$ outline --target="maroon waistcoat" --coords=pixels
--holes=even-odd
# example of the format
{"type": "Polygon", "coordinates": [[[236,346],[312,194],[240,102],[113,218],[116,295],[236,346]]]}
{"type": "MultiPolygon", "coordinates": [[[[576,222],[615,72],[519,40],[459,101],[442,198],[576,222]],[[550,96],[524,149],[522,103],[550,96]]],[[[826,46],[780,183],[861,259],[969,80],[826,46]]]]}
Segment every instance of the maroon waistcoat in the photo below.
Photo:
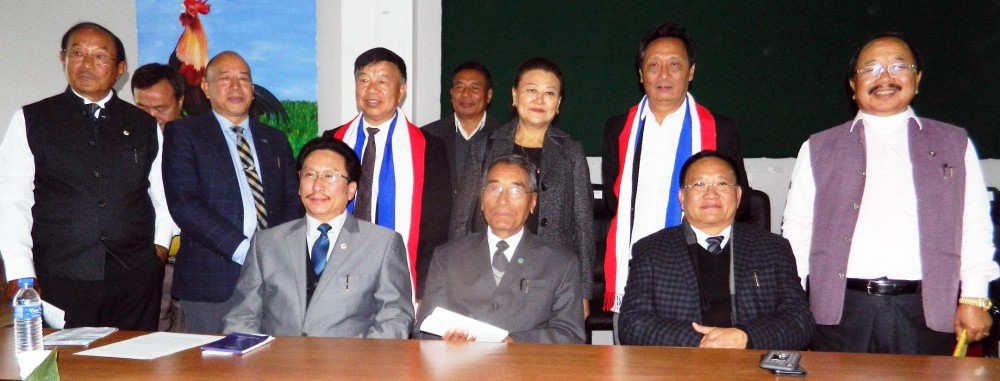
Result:
{"type": "MultiPolygon", "coordinates": [[[[922,267],[922,298],[926,325],[935,331],[952,332],[958,294],[966,170],[964,161],[968,140],[966,131],[957,127],[921,117],[922,128],[911,118],[908,127],[909,149],[917,202],[920,256],[922,267]]],[[[852,130],[850,122],[810,136],[809,142],[812,168],[816,189],[809,272],[810,304],[817,323],[827,325],[840,324],[845,293],[848,258],[865,186],[866,165],[864,123],[859,120],[852,130]]],[[[878,253],[863,253],[870,256],[878,253]]]]}

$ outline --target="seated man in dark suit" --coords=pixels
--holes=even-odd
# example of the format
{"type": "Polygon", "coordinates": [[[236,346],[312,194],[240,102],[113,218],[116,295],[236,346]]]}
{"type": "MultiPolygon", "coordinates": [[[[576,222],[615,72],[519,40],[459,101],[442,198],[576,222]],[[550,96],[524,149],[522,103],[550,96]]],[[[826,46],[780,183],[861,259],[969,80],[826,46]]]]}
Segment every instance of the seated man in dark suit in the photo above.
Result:
{"type": "Polygon", "coordinates": [[[714,151],[702,151],[690,157],[681,169],[682,186],[678,196],[685,215],[682,225],[661,230],[637,242],[634,247],[620,318],[620,338],[623,344],[729,348],[775,349],[797,349],[805,347],[810,341],[814,327],[805,294],[802,289],[789,243],[781,237],[751,225],[733,222],[742,193],[732,160],[714,151]]]}
{"type": "Polygon", "coordinates": [[[399,233],[358,219],[345,212],[347,203],[354,198],[362,166],[352,149],[339,140],[316,138],[304,145],[299,156],[299,195],[306,210],[306,217],[256,232],[231,300],[232,308],[225,318],[225,332],[245,332],[287,336],[309,336],[407,339],[414,319],[411,284],[403,241],[399,233]]]}
{"type": "MultiPolygon", "coordinates": [[[[473,233],[438,247],[432,259],[418,322],[422,322],[439,306],[459,314],[497,326],[510,332],[503,342],[564,343],[584,343],[584,322],[580,291],[579,262],[576,255],[562,248],[550,244],[523,229],[524,223],[533,210],[537,201],[535,173],[534,165],[520,155],[506,155],[495,159],[488,167],[483,179],[482,204],[483,213],[489,228],[486,233],[473,233]]],[[[461,329],[451,329],[440,338],[451,341],[476,340],[461,329]]],[[[437,338],[419,331],[420,323],[414,328],[414,338],[437,338]]]]}

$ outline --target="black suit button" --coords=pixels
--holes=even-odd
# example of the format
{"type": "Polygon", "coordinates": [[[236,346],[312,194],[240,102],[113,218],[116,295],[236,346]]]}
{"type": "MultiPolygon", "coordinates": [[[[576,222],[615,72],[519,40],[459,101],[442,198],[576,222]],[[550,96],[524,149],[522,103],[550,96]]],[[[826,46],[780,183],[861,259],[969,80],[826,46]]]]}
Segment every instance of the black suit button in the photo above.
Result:
{"type": "Polygon", "coordinates": [[[89,140],[88,145],[92,146],[96,146],[96,142],[94,141],[90,141],[89,140]]]}
{"type": "Polygon", "coordinates": [[[547,225],[547,218],[541,218],[539,222],[539,226],[544,227],[548,226],[547,225]]]}
{"type": "Polygon", "coordinates": [[[103,241],[105,241],[107,238],[107,234],[101,234],[100,236],[100,240],[103,241]]]}
{"type": "Polygon", "coordinates": [[[547,184],[548,183],[542,182],[540,186],[540,190],[543,191],[547,191],[548,189],[547,184]]]}
{"type": "Polygon", "coordinates": [[[93,170],[92,172],[92,176],[96,178],[100,178],[100,174],[97,170],[93,170]]]}
{"type": "Polygon", "coordinates": [[[99,208],[103,208],[107,205],[102,201],[99,201],[97,205],[99,208]]]}

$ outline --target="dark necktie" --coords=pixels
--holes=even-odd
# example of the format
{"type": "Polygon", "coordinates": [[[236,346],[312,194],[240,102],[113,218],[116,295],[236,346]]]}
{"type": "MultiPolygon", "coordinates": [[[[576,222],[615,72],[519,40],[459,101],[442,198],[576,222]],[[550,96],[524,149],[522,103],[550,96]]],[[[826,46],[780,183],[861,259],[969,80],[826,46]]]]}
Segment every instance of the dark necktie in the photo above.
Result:
{"type": "Polygon", "coordinates": [[[231,128],[236,135],[238,154],[241,162],[254,200],[258,225],[258,229],[268,228],[266,218],[267,214],[264,195],[264,191],[261,181],[255,168],[255,162],[253,154],[247,141],[243,135],[243,128],[238,126],[232,126],[231,128]]]}
{"type": "Polygon", "coordinates": [[[311,257],[310,257],[314,273],[319,276],[323,271],[327,263],[327,255],[330,245],[330,241],[327,233],[333,228],[329,224],[323,223],[316,229],[320,231],[320,235],[314,243],[311,252],[311,257]]]}
{"type": "Polygon", "coordinates": [[[707,250],[708,251],[713,254],[718,254],[722,252],[721,244],[724,238],[723,236],[715,236],[706,238],[706,242],[708,243],[707,250]]]}
{"type": "Polygon", "coordinates": [[[86,109],[87,109],[88,115],[91,120],[92,121],[96,121],[98,117],[98,110],[101,110],[102,108],[99,104],[95,103],[92,103],[85,105],[86,109]]]}
{"type": "Polygon", "coordinates": [[[504,253],[505,250],[509,248],[509,244],[505,241],[501,240],[496,245],[497,250],[495,252],[493,256],[492,263],[492,267],[499,273],[499,277],[495,277],[495,281],[499,286],[500,280],[507,269],[509,262],[507,258],[504,253]]]}
{"type": "Polygon", "coordinates": [[[362,176],[357,192],[353,215],[357,218],[370,222],[372,221],[371,211],[372,195],[373,191],[374,171],[376,156],[375,135],[380,131],[378,128],[368,127],[366,129],[368,133],[368,139],[363,153],[362,162],[362,176]]]}

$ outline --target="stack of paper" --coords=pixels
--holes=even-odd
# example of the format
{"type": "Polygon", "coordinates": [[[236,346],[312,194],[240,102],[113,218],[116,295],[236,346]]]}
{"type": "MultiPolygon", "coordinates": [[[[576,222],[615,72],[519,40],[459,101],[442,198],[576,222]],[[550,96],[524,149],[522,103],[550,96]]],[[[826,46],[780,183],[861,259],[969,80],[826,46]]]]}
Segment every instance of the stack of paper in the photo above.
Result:
{"type": "Polygon", "coordinates": [[[77,328],[65,329],[44,336],[43,341],[44,345],[49,346],[86,346],[93,342],[106,336],[118,330],[117,328],[109,327],[81,327],[77,328]]]}
{"type": "Polygon", "coordinates": [[[463,329],[468,331],[468,337],[475,337],[477,342],[500,342],[509,335],[509,332],[498,327],[464,316],[440,307],[436,307],[434,311],[424,320],[420,327],[421,331],[441,336],[450,329],[463,329]]]}

